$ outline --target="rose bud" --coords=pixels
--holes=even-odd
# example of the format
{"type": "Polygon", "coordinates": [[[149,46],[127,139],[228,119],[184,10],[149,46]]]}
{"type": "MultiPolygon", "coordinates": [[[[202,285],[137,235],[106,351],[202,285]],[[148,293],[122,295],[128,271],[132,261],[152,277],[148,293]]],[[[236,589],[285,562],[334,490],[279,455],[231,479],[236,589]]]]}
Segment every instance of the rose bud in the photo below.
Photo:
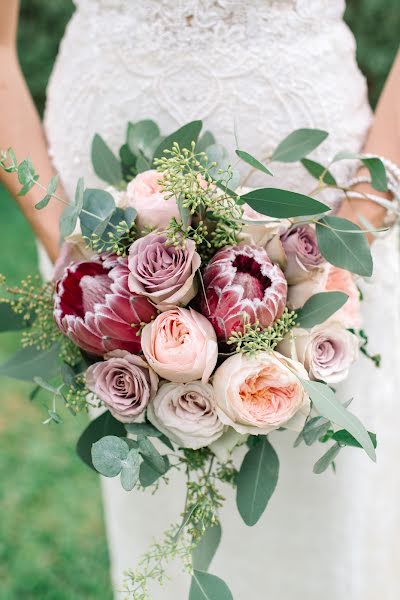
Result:
{"type": "Polygon", "coordinates": [[[56,285],[54,317],[60,330],[81,348],[90,354],[101,355],[116,349],[126,350],[136,354],[141,351],[140,328],[142,323],[147,323],[156,316],[157,311],[147,298],[129,293],[128,282],[129,271],[126,259],[103,255],[90,260],[71,264],[56,285]]]}
{"type": "Polygon", "coordinates": [[[317,242],[315,230],[309,225],[305,225],[291,228],[281,236],[281,241],[286,257],[285,277],[289,285],[292,285],[308,279],[314,275],[315,271],[323,269],[326,261],[321,254],[317,242]]]}
{"type": "Polygon", "coordinates": [[[142,334],[142,349],[148,363],[160,377],[174,382],[185,383],[199,379],[206,384],[216,364],[218,355],[218,346],[215,332],[209,321],[202,315],[191,309],[176,308],[160,314],[155,320],[144,327],[142,334]]]}
{"type": "Polygon", "coordinates": [[[201,311],[211,322],[217,334],[219,340],[226,341],[234,331],[242,331],[246,318],[249,323],[259,322],[262,327],[268,327],[281,316],[285,307],[287,294],[287,284],[284,276],[279,266],[273,264],[263,248],[245,245],[225,248],[216,253],[205,269],[203,276],[205,293],[202,297],[201,304],[201,311]]]}
{"type": "Polygon", "coordinates": [[[88,389],[94,393],[101,400],[115,418],[121,422],[128,423],[135,421],[143,414],[151,399],[155,396],[158,386],[158,377],[142,358],[125,351],[116,350],[104,356],[107,360],[90,365],[86,373],[86,382],[88,389]]]}
{"type": "Polygon", "coordinates": [[[357,337],[342,326],[339,322],[327,321],[308,330],[294,328],[278,346],[279,352],[303,364],[311,379],[324,381],[329,384],[336,384],[347,378],[351,365],[357,360],[359,351],[359,343],[357,337]]]}
{"type": "Polygon", "coordinates": [[[180,221],[179,210],[175,198],[166,198],[159,183],[163,176],[155,170],[149,170],[138,174],[127,186],[126,199],[126,206],[132,207],[137,210],[136,224],[140,232],[146,227],[161,229],[165,228],[173,217],[180,221]]]}
{"type": "Polygon", "coordinates": [[[307,373],[302,365],[296,361],[290,360],[275,352],[261,352],[253,356],[249,356],[242,353],[235,354],[224,361],[214,374],[213,384],[217,405],[217,411],[220,418],[223,423],[232,427],[241,434],[264,435],[280,427],[297,431],[301,430],[310,411],[310,403],[309,398],[302,385],[300,379],[308,379],[307,373]]]}
{"type": "Polygon", "coordinates": [[[172,306],[185,305],[197,294],[197,283],[195,279],[195,275],[201,264],[200,256],[196,251],[196,243],[192,240],[185,240],[179,248],[167,243],[166,235],[151,233],[137,240],[132,244],[129,254],[129,287],[132,292],[149,297],[159,310],[166,310],[172,306]]]}
{"type": "Polygon", "coordinates": [[[195,449],[207,446],[218,439],[224,431],[224,426],[217,415],[213,387],[209,384],[203,384],[200,380],[184,384],[168,383],[162,384],[153,400],[148,407],[147,416],[154,426],[167,436],[180,447],[195,449]]]}

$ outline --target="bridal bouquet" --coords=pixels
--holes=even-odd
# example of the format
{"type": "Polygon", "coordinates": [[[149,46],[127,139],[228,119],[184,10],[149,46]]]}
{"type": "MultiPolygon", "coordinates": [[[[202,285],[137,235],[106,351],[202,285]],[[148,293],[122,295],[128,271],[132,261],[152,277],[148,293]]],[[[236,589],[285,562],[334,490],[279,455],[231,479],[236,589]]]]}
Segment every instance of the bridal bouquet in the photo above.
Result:
{"type": "MultiPolygon", "coordinates": [[[[337,455],[345,446],[361,447],[374,461],[376,439],[348,409],[349,399],[337,397],[333,386],[347,378],[360,350],[369,356],[360,315],[360,294],[355,276],[370,277],[373,265],[365,234],[357,225],[330,214],[330,207],[315,197],[328,188],[343,190],[330,171],[334,162],[351,158],[360,160],[369,169],[373,185],[380,190],[387,188],[385,170],[380,159],[339,153],[326,167],[306,157],[328,136],[321,130],[303,129],[293,132],[262,162],[240,148],[233,162],[208,131],[201,136],[202,122],[191,122],[164,139],[155,123],[147,120],[128,125],[127,138],[117,159],[99,135],[93,140],[92,155],[95,173],[109,184],[105,189],[85,189],[83,179],[78,182],[75,200],[67,205],[60,224],[65,243],[55,270],[55,281],[43,284],[30,279],[13,289],[4,286],[1,329],[22,329],[22,350],[0,369],[1,373],[36,382],[32,397],[46,391],[52,398],[44,423],[62,423],[59,404],[74,414],[92,407],[99,410],[76,444],[81,459],[104,476],[119,478],[123,489],[137,493],[148,488],[155,493],[179,468],[187,474],[187,487],[182,492],[182,521],[166,530],[165,537],[150,548],[135,570],[127,574],[126,592],[136,599],[149,598],[149,580],[165,581],[165,563],[178,556],[192,577],[190,600],[233,597],[226,583],[207,571],[222,534],[218,514],[224,500],[220,484],[227,483],[235,487],[238,511],[248,527],[257,524],[277,485],[280,462],[268,436],[273,431],[294,430],[294,445],[320,443],[327,447],[313,469],[316,474],[334,466],[337,455]],[[299,162],[315,179],[315,189],[308,195],[272,187],[274,162],[299,162]],[[241,187],[235,161],[264,174],[267,188],[255,189],[241,187]]],[[[23,194],[40,184],[30,159],[19,163],[11,149],[1,155],[1,168],[18,174],[23,194]]],[[[37,209],[43,209],[55,196],[57,180],[51,180],[37,209]]]]}

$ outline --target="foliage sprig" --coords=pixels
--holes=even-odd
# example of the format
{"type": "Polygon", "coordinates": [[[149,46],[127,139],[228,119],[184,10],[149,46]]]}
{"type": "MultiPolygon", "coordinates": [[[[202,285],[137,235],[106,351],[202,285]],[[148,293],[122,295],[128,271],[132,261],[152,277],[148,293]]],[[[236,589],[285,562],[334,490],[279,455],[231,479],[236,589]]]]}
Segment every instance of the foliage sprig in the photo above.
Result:
{"type": "Polygon", "coordinates": [[[295,325],[297,314],[285,307],[283,314],[274,324],[267,328],[263,328],[257,320],[254,324],[245,319],[243,331],[233,332],[227,342],[227,344],[236,346],[234,351],[252,355],[258,352],[273,351],[279,343],[283,340],[285,336],[295,325]]]}

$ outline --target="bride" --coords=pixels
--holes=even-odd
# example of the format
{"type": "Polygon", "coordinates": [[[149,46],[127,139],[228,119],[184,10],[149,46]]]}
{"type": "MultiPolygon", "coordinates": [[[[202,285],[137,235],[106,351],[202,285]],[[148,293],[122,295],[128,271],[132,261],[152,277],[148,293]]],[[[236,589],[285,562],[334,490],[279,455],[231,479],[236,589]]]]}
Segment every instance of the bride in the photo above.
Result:
{"type": "MultiPolygon", "coordinates": [[[[280,139],[298,127],[324,128],[331,134],[323,148],[324,157],[340,150],[371,152],[400,164],[400,60],[395,64],[382,96],[372,127],[364,79],[356,66],[354,39],[342,19],[345,0],[77,0],[75,13],[67,29],[49,87],[43,131],[19,70],[15,49],[18,0],[10,0],[0,5],[0,144],[13,147],[19,157],[31,156],[44,182],[57,170],[67,197],[73,193],[77,178],[83,174],[87,185],[98,185],[90,164],[90,143],[96,131],[115,149],[122,140],[125,122],[151,117],[158,122],[166,134],[189,120],[200,118],[231,153],[238,143],[260,158],[267,155],[280,139]]],[[[281,462],[281,480],[260,525],[252,530],[241,523],[230,490],[222,519],[225,535],[211,569],[228,583],[235,599],[308,600],[350,598],[354,600],[394,600],[400,598],[400,472],[397,459],[400,451],[399,384],[399,275],[396,231],[374,241],[375,276],[363,286],[365,322],[372,351],[382,352],[382,367],[374,372],[361,359],[343,392],[343,397],[355,396],[356,412],[379,437],[378,464],[370,464],[362,453],[349,449],[343,462],[338,461],[336,477],[331,471],[317,478],[311,468],[317,457],[311,448],[292,448],[293,439],[281,434],[274,440],[281,462]]],[[[104,501],[115,595],[122,587],[124,570],[133,566],[153,537],[178,516],[183,506],[175,481],[155,496],[124,492],[116,480],[102,480],[104,501]]],[[[51,205],[46,213],[35,211],[36,191],[20,204],[51,260],[55,259],[59,249],[58,204],[51,205]]],[[[366,199],[344,201],[338,211],[348,219],[382,225],[384,209],[366,199]]],[[[310,191],[308,176],[296,167],[285,165],[277,174],[277,186],[310,191]]],[[[154,598],[187,598],[187,577],[174,572],[173,581],[166,590],[156,589],[154,598]]],[[[336,175],[343,180],[350,177],[352,166],[345,162],[336,175]]],[[[18,185],[11,177],[4,181],[16,196],[18,185]]],[[[358,183],[357,188],[370,193],[369,183],[358,183]]]]}

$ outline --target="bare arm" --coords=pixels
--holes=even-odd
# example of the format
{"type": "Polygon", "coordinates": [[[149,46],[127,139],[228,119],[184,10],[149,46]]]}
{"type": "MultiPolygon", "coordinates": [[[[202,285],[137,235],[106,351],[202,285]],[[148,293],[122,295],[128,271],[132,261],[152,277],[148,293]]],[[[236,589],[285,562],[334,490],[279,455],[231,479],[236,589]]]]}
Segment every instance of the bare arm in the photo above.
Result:
{"type": "MultiPolygon", "coordinates": [[[[381,155],[400,166],[400,53],[399,53],[387,80],[376,110],[374,121],[368,135],[364,149],[366,153],[381,155]]],[[[385,215],[385,209],[367,199],[354,199],[344,202],[338,214],[355,222],[359,222],[358,216],[362,215],[375,227],[382,226],[385,215]]],[[[378,194],[369,184],[361,184],[355,187],[356,191],[378,194]]]]}
{"type": "MultiPolygon", "coordinates": [[[[55,173],[48,155],[46,142],[40,120],[28,90],[19,66],[16,48],[16,35],[19,6],[19,0],[9,0],[0,3],[0,148],[5,149],[9,147],[13,148],[19,160],[29,157],[33,160],[36,171],[40,176],[41,181],[46,184],[55,173]]],[[[0,179],[16,199],[38,238],[43,244],[51,259],[55,261],[59,248],[59,220],[62,209],[62,205],[53,200],[43,212],[38,210],[33,207],[44,195],[38,188],[34,187],[27,196],[21,198],[16,195],[20,187],[15,174],[9,175],[0,172],[0,179]]],[[[62,194],[62,190],[58,190],[58,194],[62,194]]]]}

